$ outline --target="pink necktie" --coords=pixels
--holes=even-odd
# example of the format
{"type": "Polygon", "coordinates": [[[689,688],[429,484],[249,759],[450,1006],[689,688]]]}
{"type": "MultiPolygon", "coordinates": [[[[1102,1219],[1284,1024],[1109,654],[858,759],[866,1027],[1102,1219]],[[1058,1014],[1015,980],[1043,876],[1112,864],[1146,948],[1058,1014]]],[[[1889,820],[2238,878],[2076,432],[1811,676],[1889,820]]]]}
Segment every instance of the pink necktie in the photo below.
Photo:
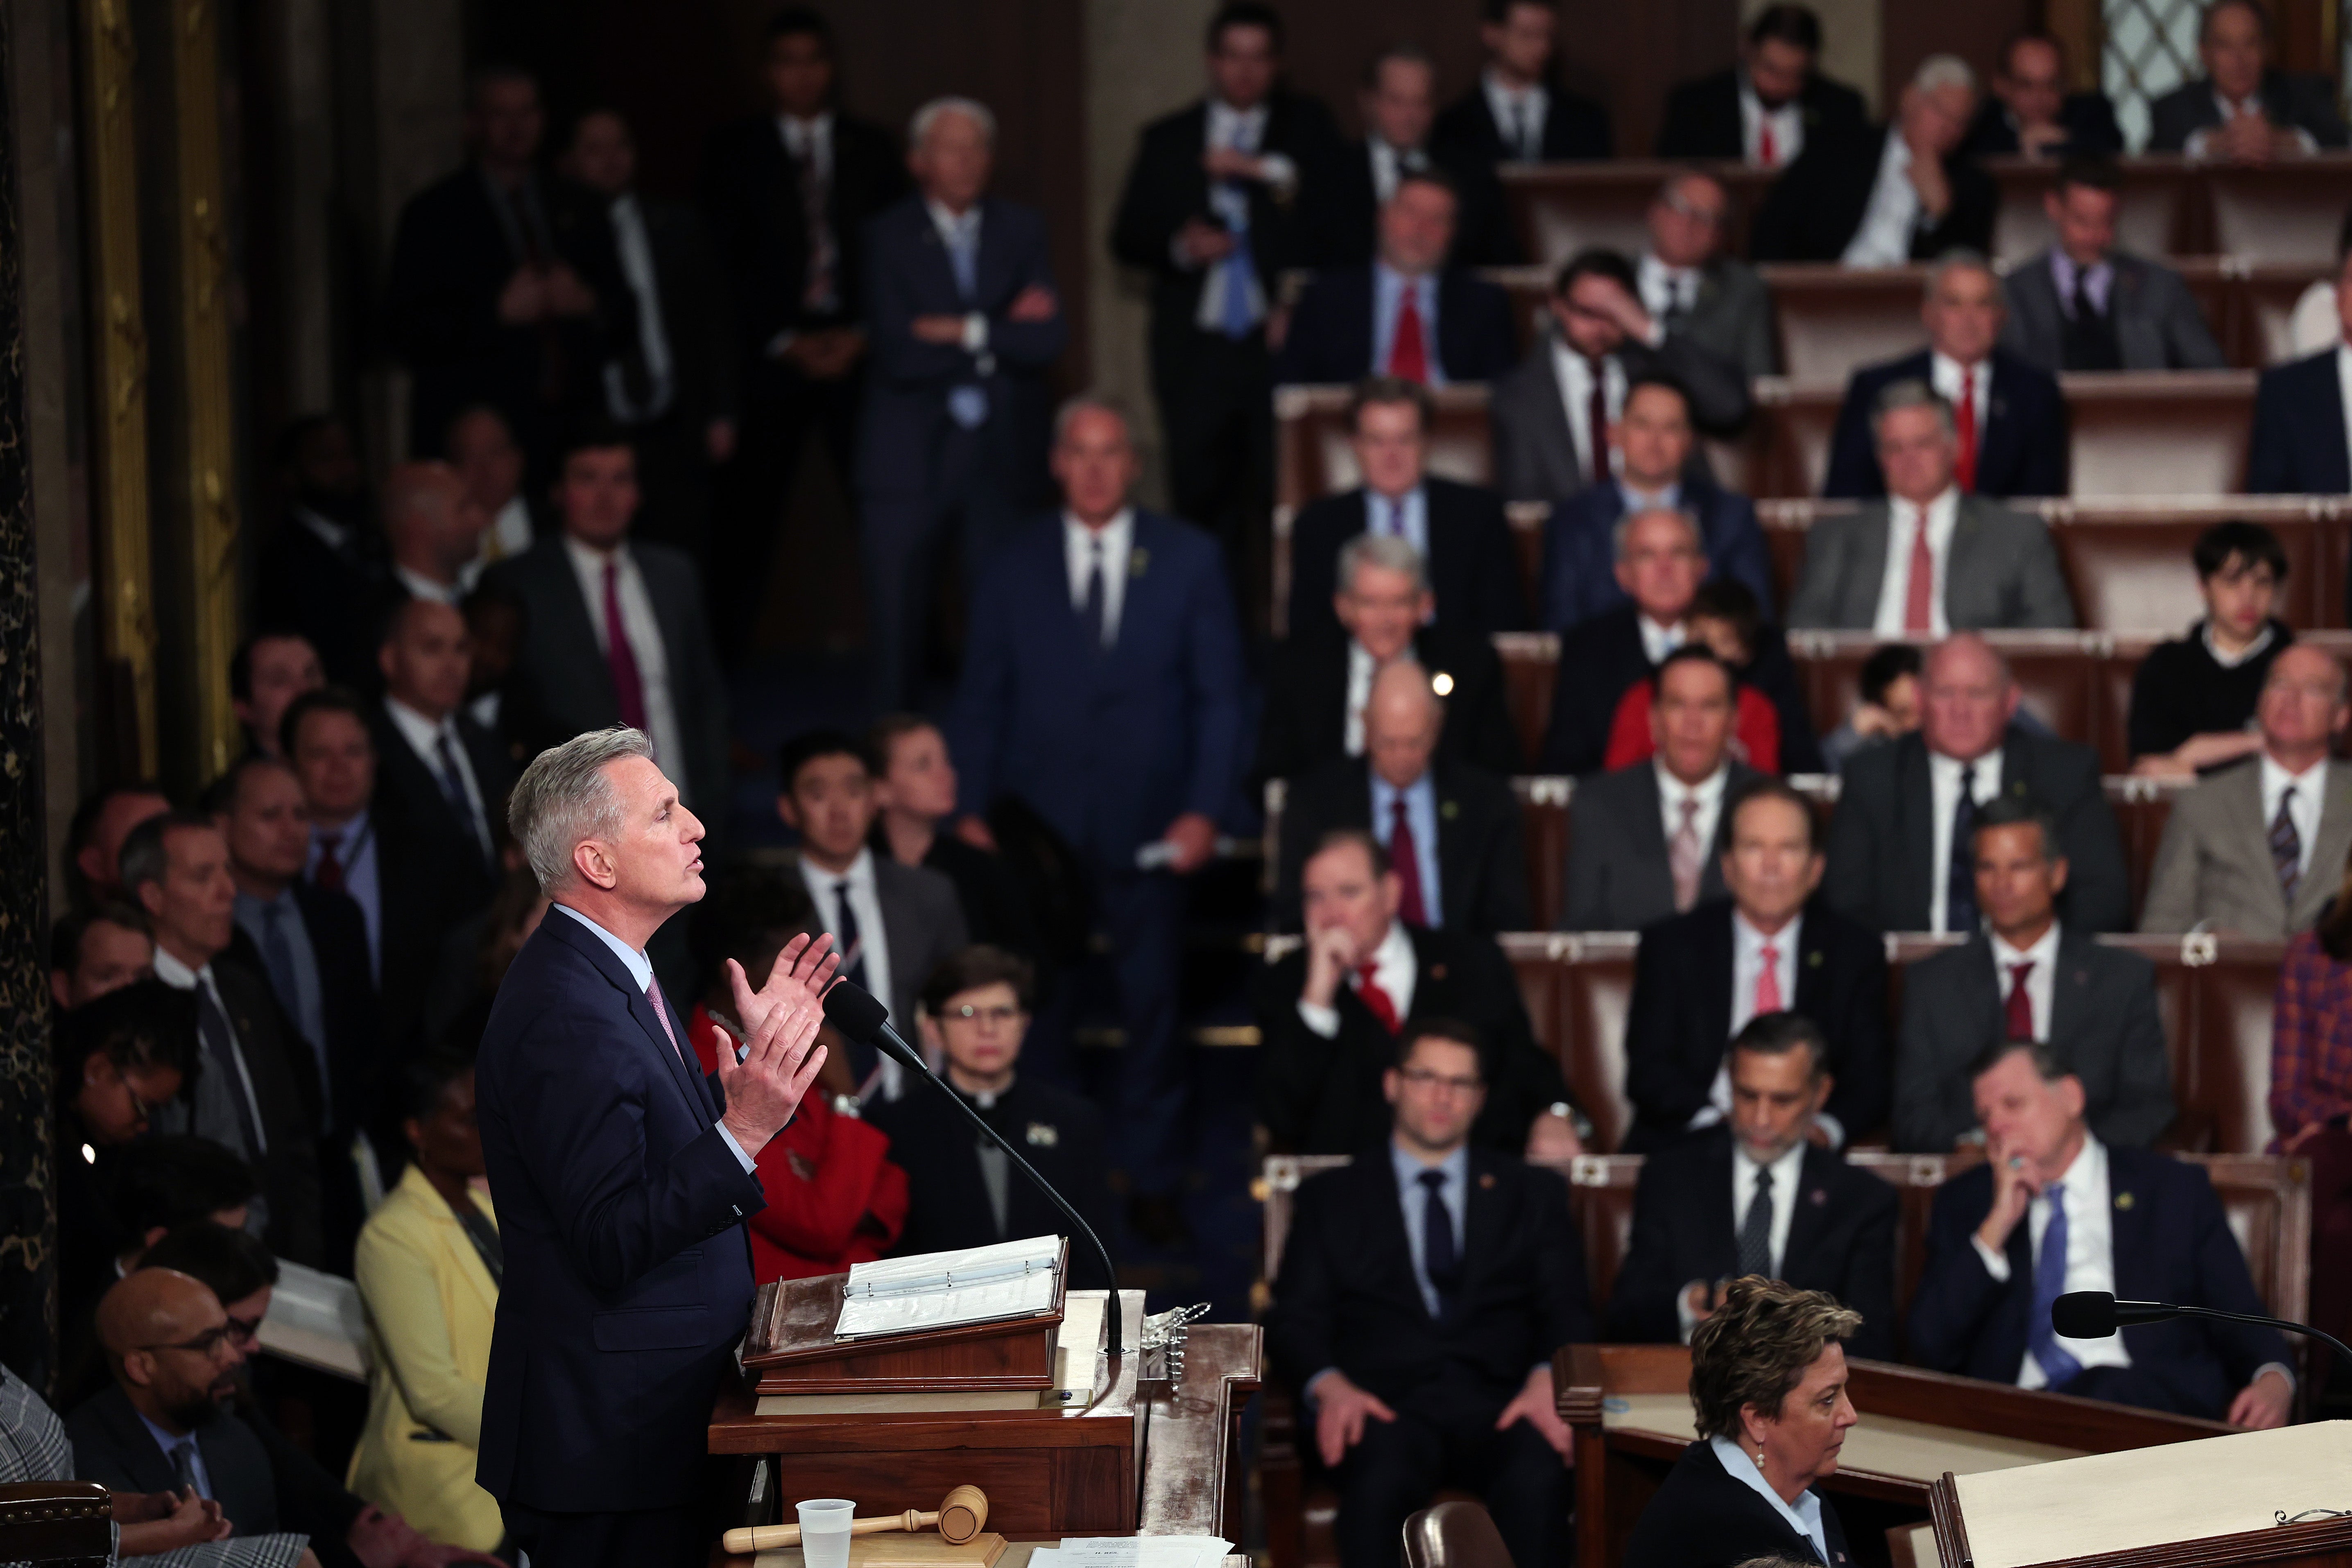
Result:
{"type": "Polygon", "coordinates": [[[1905,632],[1916,635],[1931,635],[1934,597],[1935,560],[1928,534],[1928,520],[1926,508],[1902,503],[1912,514],[1914,541],[1911,552],[1906,598],[1905,632]]]}
{"type": "Polygon", "coordinates": [[[1704,849],[1695,824],[1700,803],[1686,795],[1679,804],[1680,824],[1668,844],[1675,912],[1687,912],[1698,900],[1704,872],[1704,849]]]}
{"type": "Polygon", "coordinates": [[[635,730],[646,731],[647,724],[642,677],[628,637],[618,591],[616,558],[608,558],[604,565],[603,584],[604,610],[607,637],[607,658],[622,723],[635,730]]]}
{"type": "Polygon", "coordinates": [[[1783,1011],[1784,1005],[1778,973],[1778,958],[1776,947],[1769,943],[1760,950],[1760,969],[1756,984],[1754,1013],[1759,1016],[1783,1011]]]}
{"type": "Polygon", "coordinates": [[[693,1073],[695,1064],[688,1060],[670,1023],[667,1007],[657,978],[649,980],[646,994],[652,1004],[664,1033],[683,1064],[693,1073]]]}

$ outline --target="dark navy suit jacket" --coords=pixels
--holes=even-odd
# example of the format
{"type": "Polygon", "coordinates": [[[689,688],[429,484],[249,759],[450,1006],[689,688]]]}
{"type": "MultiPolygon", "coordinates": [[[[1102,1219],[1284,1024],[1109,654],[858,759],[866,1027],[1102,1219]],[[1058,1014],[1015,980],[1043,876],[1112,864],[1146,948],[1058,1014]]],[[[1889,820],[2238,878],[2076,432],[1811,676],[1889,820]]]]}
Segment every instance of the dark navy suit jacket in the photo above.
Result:
{"type": "MultiPolygon", "coordinates": [[[[2258,1315],[2265,1312],[2220,1201],[2204,1170],[2152,1152],[2108,1144],[2115,1293],[2121,1299],[2166,1301],[2258,1315]]],[[[1907,1325],[1913,1359],[1935,1370],[2013,1384],[2026,1352],[2033,1284],[2030,1224],[2021,1220],[2008,1240],[2009,1282],[1994,1281],[1969,1239],[1991,1208],[1990,1166],[1979,1165],[1944,1184],[1934,1199],[1926,1264],[1907,1325]]],[[[2219,1420],[2238,1391],[2267,1363],[2294,1363],[2279,1331],[2252,1325],[2177,1319],[2121,1329],[2133,1370],[2166,1409],[2219,1420]]]]}
{"type": "Polygon", "coordinates": [[[1044,216],[1032,207],[988,196],[982,199],[974,297],[961,294],[949,250],[919,195],[902,199],[870,220],[866,235],[866,302],[871,342],[856,482],[866,494],[922,495],[935,478],[935,453],[954,428],[947,409],[950,390],[964,384],[982,384],[989,399],[989,416],[982,428],[1019,495],[1022,482],[1041,486],[1053,395],[1045,376],[1067,342],[1066,306],[1042,321],[1015,322],[1006,314],[1015,299],[1032,285],[1055,289],[1044,216]],[[988,317],[987,344],[982,353],[916,340],[910,327],[917,316],[977,312],[988,317]]]}
{"type": "Polygon", "coordinates": [[[1094,853],[1108,868],[1132,868],[1136,848],[1159,837],[1178,816],[1193,811],[1222,820],[1235,802],[1244,757],[1244,676],[1237,620],[1219,546],[1205,533],[1175,519],[1137,510],[1129,567],[1114,644],[1108,651],[1088,648],[1072,604],[1061,517],[1040,518],[990,563],[972,596],[963,675],[951,730],[963,813],[982,813],[1003,794],[1022,798],[1075,848],[1094,853]]]}
{"type": "MultiPolygon", "coordinates": [[[[714,1398],[748,1321],[755,1285],[744,1218],[765,1205],[761,1185],[716,1124],[721,1112],[712,1086],[673,1048],[649,998],[603,940],[568,913],[552,910],[516,958],[498,993],[477,1059],[479,1122],[506,1258],[486,1389],[477,1480],[497,1498],[545,1511],[609,1512],[684,1506],[692,1499],[714,1398]]],[[[685,1042],[685,1021],[670,1011],[670,1031],[685,1042]]]]}
{"type": "Polygon", "coordinates": [[[2255,494],[2339,494],[2352,489],[2352,460],[2348,460],[2344,409],[2336,351],[2331,349],[2264,370],[2259,379],[2245,489],[2255,494]]]}
{"type": "MultiPolygon", "coordinates": [[[[1993,497],[2062,496],[2067,493],[2067,426],[2065,403],[2053,376],[2025,360],[1996,346],[1990,356],[1991,381],[1985,427],[1980,433],[1974,493],[1993,497]]],[[[1851,378],[1833,436],[1822,494],[1831,498],[1877,498],[1887,493],[1875,452],[1869,415],[1881,390],[1896,381],[1930,379],[1931,352],[1924,350],[1901,359],[1857,370],[1851,378]]]]}
{"type": "MultiPolygon", "coordinates": [[[[1376,295],[1372,266],[1367,264],[1319,273],[1302,295],[1275,367],[1275,381],[1283,384],[1350,384],[1374,372],[1376,295]]],[[[1439,276],[1435,358],[1449,382],[1488,381],[1506,374],[1517,361],[1517,342],[1508,297],[1500,287],[1469,272],[1451,267],[1439,276]]]]}
{"type": "MultiPolygon", "coordinates": [[[[1557,632],[1631,602],[1615,577],[1614,528],[1624,513],[1624,496],[1614,481],[1586,487],[1555,509],[1546,523],[1539,598],[1540,626],[1557,632]]],[[[1712,486],[1702,487],[1685,481],[1681,503],[1696,513],[1712,576],[1738,580],[1755,593],[1763,619],[1775,619],[1769,556],[1752,501],[1745,496],[1712,486]]]]}

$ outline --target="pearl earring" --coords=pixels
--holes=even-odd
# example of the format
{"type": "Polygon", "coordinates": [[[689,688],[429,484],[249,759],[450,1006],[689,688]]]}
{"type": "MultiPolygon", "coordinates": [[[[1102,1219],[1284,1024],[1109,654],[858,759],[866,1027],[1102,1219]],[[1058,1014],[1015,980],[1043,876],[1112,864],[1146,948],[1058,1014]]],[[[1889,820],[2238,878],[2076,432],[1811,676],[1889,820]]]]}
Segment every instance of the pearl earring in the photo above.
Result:
{"type": "Polygon", "coordinates": [[[1756,1457],[1756,1461],[1760,1472],[1765,1467],[1765,1446],[1759,1438],[1756,1457]]]}

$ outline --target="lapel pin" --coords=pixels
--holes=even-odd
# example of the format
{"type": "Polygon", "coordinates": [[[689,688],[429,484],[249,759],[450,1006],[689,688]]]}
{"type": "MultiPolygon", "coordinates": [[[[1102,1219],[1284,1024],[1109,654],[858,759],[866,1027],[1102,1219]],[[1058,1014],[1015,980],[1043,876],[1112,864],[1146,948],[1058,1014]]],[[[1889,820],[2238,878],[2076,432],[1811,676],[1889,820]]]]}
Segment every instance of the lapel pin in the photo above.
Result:
{"type": "Polygon", "coordinates": [[[1129,567],[1129,574],[1131,580],[1140,579],[1146,574],[1150,558],[1148,551],[1140,546],[1131,548],[1129,567]]]}
{"type": "Polygon", "coordinates": [[[2135,1201],[2133,1194],[2126,1190],[2116,1194],[2114,1200],[2114,1206],[2120,1211],[2127,1211],[2133,1208],[2135,1201]]]}
{"type": "Polygon", "coordinates": [[[1442,981],[1447,978],[1448,970],[1444,963],[1441,963],[1432,965],[1430,972],[1430,979],[1437,981],[1442,981]]]}
{"type": "Polygon", "coordinates": [[[1449,821],[1458,818],[1460,812],[1458,803],[1451,798],[1440,803],[1439,813],[1441,817],[1449,821]]]}
{"type": "Polygon", "coordinates": [[[1496,1178],[1492,1173],[1482,1173],[1479,1182],[1479,1185],[1482,1189],[1490,1190],[1496,1185],[1496,1178]]]}
{"type": "Polygon", "coordinates": [[[1824,955],[1821,951],[1815,950],[1806,954],[1806,963],[1808,967],[1817,969],[1822,966],[1824,962],[1824,955]]]}
{"type": "Polygon", "coordinates": [[[1810,1194],[1810,1202],[1816,1206],[1825,1206],[1827,1199],[1827,1194],[1824,1188],[1816,1187],[1810,1194]]]}

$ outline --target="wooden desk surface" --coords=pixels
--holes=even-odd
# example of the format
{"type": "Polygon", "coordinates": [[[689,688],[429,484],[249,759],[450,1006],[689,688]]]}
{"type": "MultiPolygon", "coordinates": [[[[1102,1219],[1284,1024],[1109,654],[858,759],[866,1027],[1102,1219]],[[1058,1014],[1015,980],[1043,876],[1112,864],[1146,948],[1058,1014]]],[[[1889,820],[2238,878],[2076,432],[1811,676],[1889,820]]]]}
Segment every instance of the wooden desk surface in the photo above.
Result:
{"type": "MultiPolygon", "coordinates": [[[[1964,1475],[2078,1457],[2082,1451],[1998,1434],[1972,1432],[1925,1421],[1864,1411],[1843,1444],[1839,1471],[1868,1474],[1927,1485],[1947,1472],[1964,1475]]],[[[1603,1427],[1612,1434],[1640,1432],[1660,1437],[1677,1452],[1697,1436],[1688,1398],[1666,1394],[1612,1396],[1604,1403],[1603,1427]]]]}

